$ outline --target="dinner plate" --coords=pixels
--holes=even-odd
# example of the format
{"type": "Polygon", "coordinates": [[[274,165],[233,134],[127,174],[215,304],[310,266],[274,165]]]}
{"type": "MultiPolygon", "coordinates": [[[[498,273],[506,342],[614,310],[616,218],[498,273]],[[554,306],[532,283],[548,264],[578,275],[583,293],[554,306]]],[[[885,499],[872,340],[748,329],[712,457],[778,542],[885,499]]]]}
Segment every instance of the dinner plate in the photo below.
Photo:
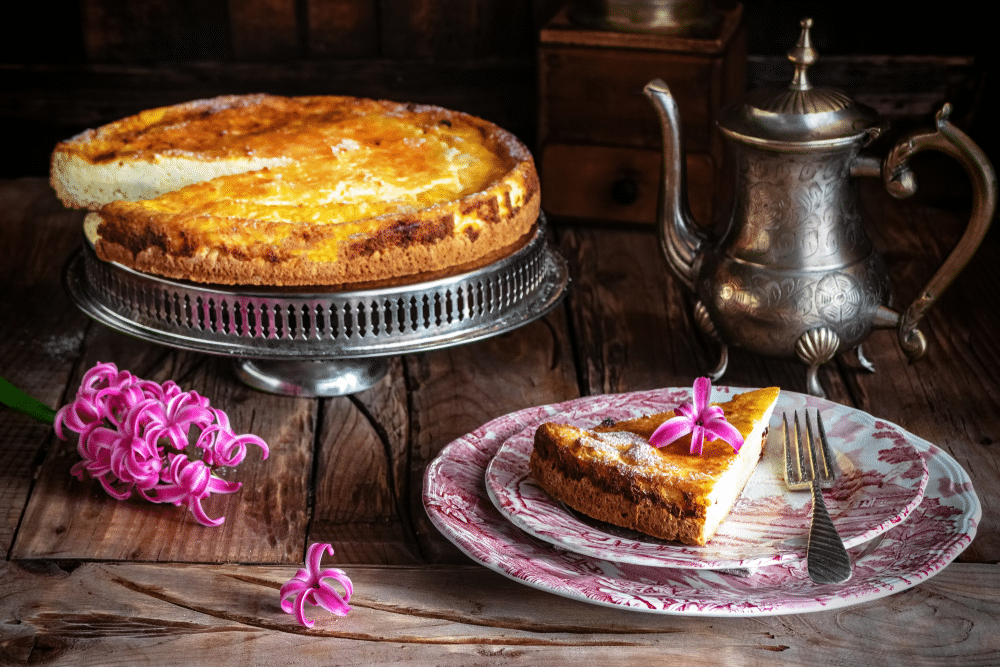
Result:
{"type": "MultiPolygon", "coordinates": [[[[927,464],[929,477],[922,502],[905,521],[882,534],[878,547],[863,555],[855,554],[853,577],[843,585],[819,585],[809,580],[803,560],[740,571],[649,567],[594,558],[566,550],[529,535],[504,518],[489,499],[485,483],[485,469],[504,442],[512,436],[578,404],[574,403],[530,408],[498,418],[447,445],[425,471],[423,499],[428,514],[439,531],[476,562],[514,580],[564,597],[610,607],[661,614],[712,616],[757,616],[811,612],[840,608],[887,596],[922,583],[953,561],[972,541],[981,517],[981,506],[969,477],[953,458],[935,445],[911,435],[909,440],[927,464]]],[[[836,404],[815,397],[798,395],[800,403],[826,411],[838,408],[836,404]]],[[[899,434],[900,428],[879,420],[890,433],[899,434]]],[[[864,553],[861,545],[851,551],[864,553]]]]}
{"type": "MultiPolygon", "coordinates": [[[[546,493],[531,476],[529,466],[535,428],[525,428],[506,440],[486,468],[486,488],[498,510],[517,527],[541,539],[580,554],[623,563],[664,567],[710,569],[749,568],[804,559],[810,522],[811,496],[808,492],[789,492],[783,482],[782,412],[805,407],[804,395],[782,391],[772,417],[764,456],[715,536],[703,547],[662,540],[599,522],[572,511],[546,493]]],[[[909,432],[857,410],[836,405],[821,412],[839,472],[834,487],[823,492],[830,515],[847,548],[866,542],[904,520],[920,504],[928,476],[928,469],[909,432]]],[[[617,421],[666,411],[691,398],[689,389],[664,389],[632,394],[603,396],[578,401],[545,419],[590,428],[609,417],[617,421]]],[[[714,387],[712,399],[721,402],[746,389],[714,387]]]]}

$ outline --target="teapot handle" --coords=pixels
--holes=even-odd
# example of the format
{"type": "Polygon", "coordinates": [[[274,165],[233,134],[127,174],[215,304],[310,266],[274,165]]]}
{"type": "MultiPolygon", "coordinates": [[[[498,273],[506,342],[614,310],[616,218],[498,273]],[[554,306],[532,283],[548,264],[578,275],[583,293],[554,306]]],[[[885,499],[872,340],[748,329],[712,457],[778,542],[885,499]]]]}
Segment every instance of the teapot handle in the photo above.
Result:
{"type": "Polygon", "coordinates": [[[907,163],[910,157],[925,150],[938,150],[951,156],[960,162],[972,181],[973,197],[971,215],[965,231],[950,254],[900,318],[898,325],[898,336],[902,349],[911,362],[920,358],[926,350],[926,337],[917,327],[923,316],[963,269],[978,248],[990,225],[995,210],[997,183],[994,169],[985,153],[962,131],[950,123],[951,105],[946,103],[936,116],[936,132],[913,135],[897,144],[882,164],[881,172],[884,185],[895,198],[904,198],[916,193],[916,180],[907,163]]]}

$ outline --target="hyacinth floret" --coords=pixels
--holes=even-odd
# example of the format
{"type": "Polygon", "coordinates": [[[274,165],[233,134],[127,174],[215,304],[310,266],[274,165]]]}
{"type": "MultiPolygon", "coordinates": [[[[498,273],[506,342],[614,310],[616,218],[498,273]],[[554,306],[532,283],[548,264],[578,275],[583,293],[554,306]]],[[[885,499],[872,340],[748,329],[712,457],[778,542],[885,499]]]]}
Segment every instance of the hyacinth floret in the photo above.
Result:
{"type": "Polygon", "coordinates": [[[308,628],[313,626],[315,622],[305,617],[305,603],[317,605],[338,616],[346,616],[350,609],[349,602],[353,592],[353,583],[344,571],[336,568],[321,569],[321,562],[324,552],[334,555],[334,548],[329,543],[313,543],[308,547],[305,562],[306,567],[298,570],[295,576],[281,587],[279,593],[281,609],[287,613],[293,613],[299,623],[308,628]],[[344,590],[343,596],[325,580],[332,579],[340,583],[344,590]]]}
{"type": "Polygon", "coordinates": [[[98,481],[109,495],[120,500],[128,499],[134,492],[150,501],[186,506],[198,522],[208,526],[218,526],[225,520],[209,518],[200,503],[213,493],[233,493],[241,487],[239,483],[222,480],[212,472],[218,467],[235,467],[245,459],[248,445],[258,445],[265,460],[270,451],[262,439],[252,434],[238,435],[232,432],[227,414],[210,406],[209,400],[193,391],[184,392],[174,381],[158,383],[138,378],[127,371],[120,371],[113,363],[99,363],[85,373],[75,399],[55,413],[54,429],[59,438],[67,439],[66,430],[78,434],[77,449],[82,459],[71,468],[71,474],[82,480],[85,474],[98,481]],[[198,429],[196,438],[191,429],[198,429]]]}
{"type": "Polygon", "coordinates": [[[693,388],[693,401],[681,405],[675,409],[675,416],[667,420],[654,431],[649,440],[652,445],[659,448],[671,443],[687,434],[691,434],[690,454],[702,455],[705,440],[713,441],[717,439],[727,442],[737,453],[744,443],[744,439],[740,431],[727,421],[722,407],[710,405],[712,387],[710,378],[702,377],[695,380],[693,388]]]}

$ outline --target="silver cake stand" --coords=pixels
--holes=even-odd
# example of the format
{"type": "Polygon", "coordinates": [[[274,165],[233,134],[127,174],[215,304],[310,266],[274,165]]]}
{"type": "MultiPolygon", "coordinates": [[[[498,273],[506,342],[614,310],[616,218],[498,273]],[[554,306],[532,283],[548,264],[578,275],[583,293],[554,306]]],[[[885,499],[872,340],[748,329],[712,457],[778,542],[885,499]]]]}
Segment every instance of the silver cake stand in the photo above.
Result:
{"type": "Polygon", "coordinates": [[[254,388],[277,394],[307,396],[335,396],[355,393],[376,384],[387,373],[387,357],[444,348],[496,336],[544,316],[558,304],[570,283],[566,261],[546,243],[544,218],[540,218],[536,235],[524,248],[500,261],[460,275],[405,286],[341,292],[297,292],[288,289],[207,285],[156,277],[99,259],[88,241],[70,258],[63,272],[66,289],[79,308],[94,319],[118,331],[153,343],[232,358],[236,376],[254,388]]]}

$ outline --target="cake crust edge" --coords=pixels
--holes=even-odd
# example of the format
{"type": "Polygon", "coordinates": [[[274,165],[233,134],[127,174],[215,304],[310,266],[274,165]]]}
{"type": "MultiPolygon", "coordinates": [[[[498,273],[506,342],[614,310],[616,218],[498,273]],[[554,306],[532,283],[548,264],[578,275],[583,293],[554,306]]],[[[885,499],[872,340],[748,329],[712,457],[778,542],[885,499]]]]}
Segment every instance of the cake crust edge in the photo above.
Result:
{"type": "MultiPolygon", "coordinates": [[[[630,475],[619,467],[573,456],[561,443],[574,442],[587,435],[587,430],[563,424],[545,422],[537,428],[529,464],[531,473],[538,484],[555,499],[594,519],[644,533],[660,539],[702,546],[713,536],[719,524],[707,525],[710,497],[704,494],[694,494],[668,485],[660,487],[645,477],[630,475]]],[[[744,447],[753,447],[757,453],[751,471],[758,465],[764,454],[769,429],[766,422],[776,405],[778,393],[777,388],[769,388],[775,394],[760,421],[764,421],[760,440],[745,443],[744,447]]],[[[748,474],[741,482],[732,498],[739,498],[752,475],[748,474]]]]}

